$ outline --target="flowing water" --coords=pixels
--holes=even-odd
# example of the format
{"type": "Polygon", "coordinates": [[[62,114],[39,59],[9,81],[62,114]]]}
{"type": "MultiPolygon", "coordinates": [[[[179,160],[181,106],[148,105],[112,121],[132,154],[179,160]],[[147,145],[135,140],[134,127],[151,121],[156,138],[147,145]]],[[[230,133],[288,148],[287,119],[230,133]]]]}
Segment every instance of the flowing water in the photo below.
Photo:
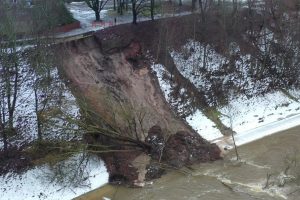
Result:
{"type": "Polygon", "coordinates": [[[197,165],[193,165],[191,168],[178,171],[170,171],[166,175],[143,188],[130,188],[107,185],[84,195],[78,198],[84,200],[102,200],[104,196],[114,200],[217,200],[246,200],[263,199],[267,200],[280,199],[300,199],[300,137],[300,126],[292,129],[273,135],[240,147],[238,149],[241,161],[237,161],[234,152],[229,153],[224,159],[216,162],[197,165]]]}

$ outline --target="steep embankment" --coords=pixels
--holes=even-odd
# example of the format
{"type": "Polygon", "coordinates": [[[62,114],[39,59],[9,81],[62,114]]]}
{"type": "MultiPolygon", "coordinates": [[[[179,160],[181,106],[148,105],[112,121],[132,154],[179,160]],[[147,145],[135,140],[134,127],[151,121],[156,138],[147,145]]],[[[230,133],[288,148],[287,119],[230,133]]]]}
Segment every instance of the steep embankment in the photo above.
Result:
{"type": "MultiPolygon", "coordinates": [[[[152,178],[157,176],[161,171],[154,161],[163,161],[177,167],[196,162],[214,160],[220,158],[220,151],[216,145],[211,145],[204,140],[181,119],[174,115],[160,90],[155,74],[151,69],[152,59],[158,56],[160,61],[170,62],[169,56],[162,47],[167,48],[164,43],[159,43],[168,35],[160,36],[165,30],[162,24],[169,21],[163,20],[159,22],[146,22],[137,26],[128,24],[114,27],[98,32],[92,37],[70,42],[60,46],[60,55],[63,56],[62,71],[67,79],[81,107],[82,111],[93,126],[108,129],[104,134],[118,133],[121,139],[113,140],[108,136],[104,136],[94,131],[93,136],[86,137],[89,143],[97,144],[114,145],[113,152],[102,154],[110,174],[110,181],[123,181],[141,185],[145,178],[152,178]],[[132,144],[140,148],[132,148],[132,144]]],[[[185,42],[184,34],[181,41],[185,42]]],[[[178,78],[182,78],[178,73],[178,78]]]]}
{"type": "MultiPolygon", "coordinates": [[[[146,60],[142,60],[138,69],[130,63],[130,59],[138,59],[141,54],[141,50],[139,44],[135,42],[129,43],[126,47],[120,46],[115,53],[107,54],[102,51],[102,47],[98,40],[92,37],[83,40],[72,42],[66,44],[66,57],[64,61],[64,70],[68,79],[75,88],[78,96],[82,93],[81,101],[85,101],[89,102],[87,109],[91,109],[106,121],[116,122],[118,126],[127,126],[122,124],[124,119],[115,119],[113,115],[114,111],[120,114],[134,115],[145,114],[143,121],[145,126],[141,127],[145,131],[149,130],[152,126],[157,125],[164,127],[171,132],[179,130],[188,130],[188,128],[182,121],[178,120],[170,110],[165,102],[156,86],[156,80],[149,70],[149,65],[146,60]]],[[[144,135],[140,135],[142,141],[145,139],[144,135]]]]}
{"type": "MultiPolygon", "coordinates": [[[[162,64],[171,75],[171,81],[178,84],[178,88],[186,88],[188,99],[193,99],[193,103],[195,107],[199,107],[208,118],[213,121],[224,135],[231,133],[230,129],[219,120],[214,107],[210,105],[209,99],[205,97],[205,91],[198,89],[188,78],[183,76],[176,66],[170,52],[173,49],[180,49],[190,38],[207,43],[211,43],[218,49],[224,48],[223,43],[226,37],[224,31],[221,26],[221,22],[214,16],[204,24],[200,20],[199,15],[189,15],[178,17],[168,18],[153,22],[143,22],[136,26],[129,24],[112,27],[96,33],[96,38],[101,41],[104,51],[110,52],[115,50],[119,44],[129,44],[131,40],[138,42],[142,47],[143,51],[147,53],[148,58],[153,62],[162,64]]],[[[218,93],[213,95],[219,95],[218,93]]]]}

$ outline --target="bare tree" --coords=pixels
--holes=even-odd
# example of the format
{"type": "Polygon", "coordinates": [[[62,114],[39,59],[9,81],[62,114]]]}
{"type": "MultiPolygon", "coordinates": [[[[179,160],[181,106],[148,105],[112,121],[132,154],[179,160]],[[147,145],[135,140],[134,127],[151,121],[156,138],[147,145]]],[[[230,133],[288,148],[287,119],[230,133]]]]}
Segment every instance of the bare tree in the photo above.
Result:
{"type": "Polygon", "coordinates": [[[192,10],[194,11],[196,8],[196,4],[197,0],[192,0],[192,10]]]}
{"type": "Polygon", "coordinates": [[[137,18],[139,14],[145,10],[150,9],[151,15],[151,19],[154,20],[154,14],[155,2],[154,0],[150,0],[150,3],[149,0],[131,0],[132,6],[132,11],[133,19],[132,23],[135,24],[137,24],[137,18]]]}
{"type": "Polygon", "coordinates": [[[202,22],[205,22],[206,20],[206,16],[209,9],[212,5],[213,1],[211,0],[199,0],[199,4],[201,15],[202,22]]]}
{"type": "Polygon", "coordinates": [[[95,15],[96,21],[100,21],[100,13],[103,9],[109,0],[85,0],[85,1],[90,8],[95,12],[95,15]]]}
{"type": "Polygon", "coordinates": [[[117,0],[117,10],[120,15],[123,15],[124,1],[125,0],[117,0]]]}
{"type": "Polygon", "coordinates": [[[43,126],[44,120],[43,114],[47,107],[49,103],[52,96],[53,90],[51,87],[53,78],[52,77],[50,68],[52,68],[51,61],[51,56],[49,52],[51,51],[48,46],[48,44],[45,40],[43,41],[38,38],[36,40],[36,46],[35,46],[31,56],[30,55],[31,61],[31,65],[33,69],[33,82],[32,86],[34,93],[34,99],[35,99],[34,103],[35,111],[37,121],[37,128],[38,140],[41,141],[43,140],[43,126]]]}
{"type": "Polygon", "coordinates": [[[14,132],[14,125],[15,111],[19,86],[19,57],[16,44],[17,37],[15,28],[16,28],[15,20],[14,16],[11,11],[11,7],[4,4],[0,6],[3,9],[1,15],[2,20],[0,26],[0,68],[0,87],[1,99],[0,101],[1,115],[0,126],[1,124],[0,133],[1,133],[4,145],[4,150],[7,151],[8,145],[8,136],[14,132]]]}
{"type": "Polygon", "coordinates": [[[0,135],[2,138],[3,143],[4,151],[7,152],[8,144],[7,137],[7,133],[5,131],[5,127],[3,122],[2,121],[2,120],[4,116],[2,110],[3,112],[3,108],[2,97],[0,100],[0,135]]]}

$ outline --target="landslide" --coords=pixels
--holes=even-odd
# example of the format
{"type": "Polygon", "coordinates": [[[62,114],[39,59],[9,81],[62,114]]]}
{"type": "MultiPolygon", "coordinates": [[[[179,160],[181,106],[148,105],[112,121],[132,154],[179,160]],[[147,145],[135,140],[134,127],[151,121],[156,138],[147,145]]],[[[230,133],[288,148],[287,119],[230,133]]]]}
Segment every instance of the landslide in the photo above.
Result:
{"type": "MultiPolygon", "coordinates": [[[[98,144],[111,146],[115,152],[101,153],[110,174],[110,182],[119,181],[141,186],[146,178],[156,177],[161,171],[156,163],[162,161],[175,167],[179,167],[197,162],[211,161],[220,158],[220,151],[216,145],[212,145],[203,139],[182,120],[175,115],[164,98],[155,75],[151,68],[152,62],[158,62],[164,64],[168,70],[173,70],[174,78],[186,84],[191,84],[180,73],[176,71],[172,59],[169,54],[169,48],[175,48],[181,46],[192,36],[191,23],[195,16],[191,15],[185,17],[159,20],[154,22],[144,22],[136,25],[127,24],[113,27],[96,32],[93,36],[74,41],[67,42],[59,46],[58,55],[62,57],[60,70],[77,99],[81,108],[82,114],[88,122],[95,126],[107,129],[106,134],[88,134],[86,139],[89,144],[98,144]],[[119,133],[119,139],[112,139],[108,135],[113,132],[119,133]],[[141,148],[132,148],[132,142],[141,148]]],[[[194,93],[203,107],[208,106],[200,92],[195,89],[194,93]]]]}
{"type": "MultiPolygon", "coordinates": [[[[217,15],[213,14],[205,24],[201,21],[200,16],[196,14],[191,15],[161,19],[154,21],[143,22],[137,25],[126,24],[113,27],[97,32],[94,37],[99,41],[101,41],[102,49],[103,51],[108,53],[118,51],[120,46],[128,46],[133,41],[134,41],[140,44],[143,50],[143,54],[150,58],[151,62],[162,64],[170,73],[174,82],[180,87],[186,88],[188,93],[188,98],[193,100],[195,107],[201,108],[202,112],[212,121],[216,124],[219,130],[225,135],[231,134],[231,129],[222,123],[218,116],[217,117],[215,108],[210,106],[209,100],[205,98],[205,92],[198,89],[185,77],[179,72],[170,54],[170,50],[177,49],[179,50],[189,39],[192,39],[213,45],[218,51],[223,51],[225,47],[224,42],[228,37],[222,27],[217,15]]],[[[236,34],[235,40],[240,40],[240,35],[236,34]]],[[[215,96],[219,95],[223,98],[222,94],[214,94],[215,96]]]]}

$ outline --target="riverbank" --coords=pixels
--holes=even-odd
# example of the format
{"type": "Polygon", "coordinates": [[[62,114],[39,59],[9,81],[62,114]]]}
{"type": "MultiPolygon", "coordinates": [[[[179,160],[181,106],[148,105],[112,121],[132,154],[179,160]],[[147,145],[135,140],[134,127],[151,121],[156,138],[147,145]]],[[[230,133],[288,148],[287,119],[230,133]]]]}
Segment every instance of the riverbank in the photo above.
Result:
{"type": "Polygon", "coordinates": [[[298,154],[299,150],[300,135],[299,134],[300,126],[271,135],[251,143],[240,145],[239,150],[241,161],[235,161],[235,156],[234,152],[227,154],[223,160],[211,163],[207,163],[199,165],[194,165],[188,169],[171,171],[160,179],[156,180],[153,185],[149,185],[144,188],[133,189],[120,186],[115,186],[107,185],[74,199],[77,200],[105,200],[109,199],[114,200],[131,200],[154,199],[172,199],[176,200],[187,199],[195,199],[218,200],[224,199],[237,200],[253,200],[257,199],[274,200],[280,200],[285,199],[294,200],[298,199],[299,191],[296,180],[290,177],[298,178],[295,174],[297,169],[292,166],[288,171],[283,185],[280,185],[280,181],[284,180],[283,172],[286,168],[289,162],[295,158],[299,158],[298,154]],[[271,174],[268,185],[266,185],[268,174],[271,174]]]}
{"type": "MultiPolygon", "coordinates": [[[[255,141],[274,134],[291,129],[300,125],[300,114],[298,114],[293,116],[277,121],[249,130],[235,134],[234,136],[235,142],[237,146],[241,146],[255,141]]],[[[215,143],[225,152],[234,148],[234,146],[232,136],[225,136],[227,137],[223,137],[215,139],[209,142],[215,143]]]]}
{"type": "MultiPolygon", "coordinates": [[[[255,145],[255,141],[262,140],[262,141],[270,139],[273,135],[278,134],[276,137],[282,137],[285,133],[289,133],[290,129],[293,133],[300,129],[300,114],[292,116],[287,118],[274,122],[243,132],[239,133],[235,135],[236,144],[240,147],[239,152],[242,147],[241,153],[243,161],[245,152],[242,148],[248,148],[250,144],[250,146],[255,145]]],[[[110,199],[106,197],[110,197],[118,192],[117,188],[108,184],[105,184],[97,189],[93,190],[74,199],[75,200],[96,200],[101,197],[105,200],[110,199]]],[[[227,157],[233,157],[233,152],[229,150],[233,149],[233,143],[232,139],[229,135],[228,137],[223,137],[209,141],[217,144],[223,151],[227,157]],[[227,151],[224,150],[226,146],[227,151]]],[[[138,189],[137,193],[142,191],[140,190],[151,190],[152,187],[147,187],[146,185],[146,189],[138,189]]],[[[169,176],[174,176],[169,174],[168,173],[167,178],[161,178],[164,179],[169,179],[169,176]]],[[[264,191],[260,188],[259,188],[260,192],[264,191]]],[[[122,188],[121,191],[124,192],[124,188],[122,188]]],[[[119,198],[114,198],[112,199],[116,200],[119,198]]],[[[208,165],[214,165],[213,163],[208,165]]],[[[162,182],[159,179],[158,182],[162,182]]],[[[137,190],[136,188],[132,190],[137,190]]],[[[219,163],[216,164],[219,165],[219,163]]]]}

